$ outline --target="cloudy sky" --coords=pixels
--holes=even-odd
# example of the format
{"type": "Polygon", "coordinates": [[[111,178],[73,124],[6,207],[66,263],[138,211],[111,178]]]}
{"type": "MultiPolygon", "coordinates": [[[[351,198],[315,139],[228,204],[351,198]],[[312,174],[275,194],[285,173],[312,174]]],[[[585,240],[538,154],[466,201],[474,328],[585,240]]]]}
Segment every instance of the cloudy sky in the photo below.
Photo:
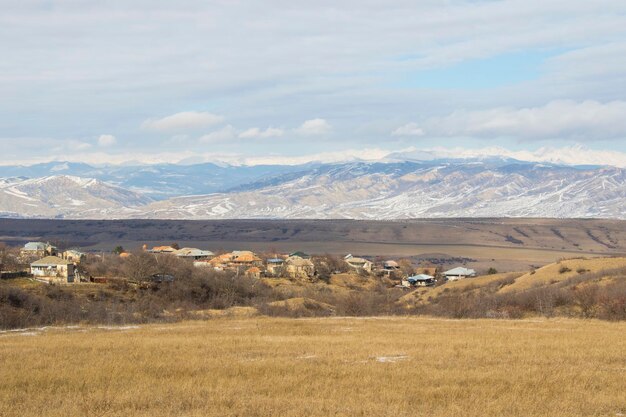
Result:
{"type": "Polygon", "coordinates": [[[93,163],[136,161],[191,162],[209,160],[260,162],[290,162],[314,159],[337,160],[353,157],[377,159],[391,152],[414,152],[425,148],[451,154],[470,154],[559,155],[571,162],[626,161],[626,2],[622,0],[390,0],[302,1],[294,0],[222,1],[101,0],[0,0],[0,164],[56,160],[81,160],[93,163]]]}

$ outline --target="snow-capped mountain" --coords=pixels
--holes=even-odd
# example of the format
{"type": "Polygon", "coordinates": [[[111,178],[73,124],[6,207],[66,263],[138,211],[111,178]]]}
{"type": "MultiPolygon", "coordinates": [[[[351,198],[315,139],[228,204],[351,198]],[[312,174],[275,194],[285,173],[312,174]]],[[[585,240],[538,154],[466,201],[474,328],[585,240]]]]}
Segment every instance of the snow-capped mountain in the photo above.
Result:
{"type": "MultiPolygon", "coordinates": [[[[369,163],[363,162],[294,167],[272,170],[268,168],[250,176],[246,184],[237,179],[229,184],[227,175],[219,183],[224,192],[178,197],[155,201],[139,193],[97,180],[66,176],[52,176],[36,179],[0,179],[0,213],[4,216],[86,218],[157,218],[180,219],[273,218],[328,218],[389,219],[447,217],[594,217],[626,219],[626,169],[610,167],[576,167],[540,164],[501,159],[466,161],[442,160],[369,163]]],[[[201,168],[195,167],[189,177],[179,173],[176,182],[190,182],[201,176],[201,168]]],[[[163,188],[171,189],[172,183],[164,180],[163,188]]],[[[153,183],[158,193],[158,180],[153,183]]]]}
{"type": "Polygon", "coordinates": [[[32,179],[16,178],[0,179],[0,216],[7,217],[57,217],[104,218],[120,214],[129,215],[135,211],[134,207],[144,205],[153,200],[145,196],[95,179],[61,175],[32,179]]]}
{"type": "Polygon", "coordinates": [[[202,196],[182,197],[147,205],[139,216],[166,218],[319,218],[389,219],[427,217],[591,217],[626,218],[626,171],[618,168],[581,169],[533,164],[505,164],[493,166],[485,163],[454,164],[450,163],[426,164],[405,162],[396,164],[370,164],[362,163],[321,167],[295,178],[288,176],[282,182],[280,178],[235,192],[202,196]]]}
{"type": "Polygon", "coordinates": [[[94,178],[129,190],[135,191],[154,199],[163,199],[175,196],[205,194],[217,192],[222,192],[241,185],[282,174],[310,169],[312,165],[292,166],[276,165],[236,166],[207,163],[188,165],[166,164],[142,165],[109,165],[97,167],[82,163],[64,162],[50,162],[26,166],[0,166],[0,178],[17,177],[36,178],[61,175],[85,178],[94,178]]]}

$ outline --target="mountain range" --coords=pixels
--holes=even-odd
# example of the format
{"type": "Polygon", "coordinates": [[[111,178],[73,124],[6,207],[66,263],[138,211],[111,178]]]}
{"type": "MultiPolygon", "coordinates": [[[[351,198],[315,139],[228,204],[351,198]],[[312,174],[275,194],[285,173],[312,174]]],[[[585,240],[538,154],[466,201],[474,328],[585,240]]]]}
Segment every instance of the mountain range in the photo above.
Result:
{"type": "Polygon", "coordinates": [[[0,167],[0,217],[87,218],[107,219],[119,218],[208,219],[246,218],[320,218],[391,219],[449,217],[516,217],[607,218],[626,219],[626,169],[613,167],[553,165],[497,158],[499,159],[363,162],[329,164],[238,166],[210,164],[94,167],[86,164],[66,163],[39,164],[27,167],[15,166],[0,167]]]}

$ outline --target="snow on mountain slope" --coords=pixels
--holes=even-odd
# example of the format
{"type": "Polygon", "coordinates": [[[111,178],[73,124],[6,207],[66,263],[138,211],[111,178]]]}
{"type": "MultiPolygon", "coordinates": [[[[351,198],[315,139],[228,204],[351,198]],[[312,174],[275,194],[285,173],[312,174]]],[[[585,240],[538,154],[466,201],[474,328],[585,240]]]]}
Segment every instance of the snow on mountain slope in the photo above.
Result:
{"type": "Polygon", "coordinates": [[[77,218],[124,217],[135,211],[134,207],[150,203],[150,199],[139,194],[94,179],[60,175],[33,179],[15,178],[4,179],[0,180],[0,215],[7,217],[62,217],[77,218]]]}
{"type": "Polygon", "coordinates": [[[134,217],[202,219],[219,218],[329,218],[390,219],[424,217],[497,217],[502,216],[547,217],[591,217],[626,218],[626,171],[618,168],[582,169],[532,164],[507,165],[492,167],[481,164],[444,164],[432,166],[395,164],[372,168],[372,164],[358,163],[316,169],[297,178],[255,189],[201,196],[182,197],[150,204],[134,217]]]}
{"type": "MultiPolygon", "coordinates": [[[[211,219],[244,218],[330,218],[385,219],[448,217],[595,217],[626,219],[626,170],[618,168],[585,168],[526,163],[510,161],[449,161],[328,164],[286,173],[281,170],[250,183],[237,186],[228,192],[177,197],[155,202],[142,195],[95,179],[63,175],[32,179],[16,178],[0,179],[0,217],[124,218],[211,219]]],[[[191,182],[191,178],[181,177],[180,182],[191,182]]]]}

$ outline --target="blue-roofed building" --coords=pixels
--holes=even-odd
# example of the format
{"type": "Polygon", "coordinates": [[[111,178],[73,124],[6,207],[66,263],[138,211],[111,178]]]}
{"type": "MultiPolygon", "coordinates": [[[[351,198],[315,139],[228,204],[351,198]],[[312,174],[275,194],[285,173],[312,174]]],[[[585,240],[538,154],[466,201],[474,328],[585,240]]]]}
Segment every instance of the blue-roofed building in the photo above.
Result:
{"type": "Polygon", "coordinates": [[[417,274],[419,275],[412,276],[407,278],[406,281],[408,281],[411,285],[420,286],[431,286],[435,284],[435,279],[433,276],[425,274],[417,274]]]}
{"type": "Polygon", "coordinates": [[[281,276],[284,270],[284,266],[285,260],[281,258],[271,258],[266,260],[266,274],[270,276],[281,276]]]}
{"type": "Polygon", "coordinates": [[[23,259],[28,258],[42,258],[46,256],[56,256],[58,253],[57,247],[54,246],[49,243],[39,242],[27,242],[24,246],[20,251],[20,255],[23,259]]]}

